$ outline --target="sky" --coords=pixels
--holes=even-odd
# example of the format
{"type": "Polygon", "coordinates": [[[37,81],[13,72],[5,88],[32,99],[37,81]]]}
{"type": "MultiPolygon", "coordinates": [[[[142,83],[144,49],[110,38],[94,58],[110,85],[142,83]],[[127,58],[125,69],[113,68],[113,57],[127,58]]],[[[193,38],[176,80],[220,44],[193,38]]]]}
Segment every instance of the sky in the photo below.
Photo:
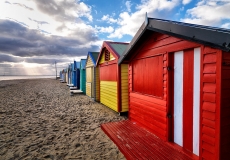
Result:
{"type": "Polygon", "coordinates": [[[203,25],[225,28],[230,29],[230,0],[0,0],[0,75],[55,75],[55,60],[57,64],[58,71],[65,68],[75,60],[85,59],[89,51],[99,52],[102,45],[103,41],[130,42],[137,31],[145,19],[146,11],[148,17],[164,19],[203,25]]]}

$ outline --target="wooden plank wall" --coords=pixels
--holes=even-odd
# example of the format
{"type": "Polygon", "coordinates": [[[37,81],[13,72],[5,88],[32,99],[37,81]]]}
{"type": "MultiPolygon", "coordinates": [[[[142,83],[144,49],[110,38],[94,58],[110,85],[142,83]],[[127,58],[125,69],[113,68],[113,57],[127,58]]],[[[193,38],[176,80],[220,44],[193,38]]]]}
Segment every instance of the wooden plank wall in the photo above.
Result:
{"type": "Polygon", "coordinates": [[[84,92],[82,93],[86,93],[86,76],[85,69],[81,69],[80,72],[80,89],[84,92]]]}
{"type": "MultiPolygon", "coordinates": [[[[176,39],[168,36],[159,34],[148,37],[150,38],[145,40],[147,41],[140,48],[136,57],[132,61],[129,65],[129,118],[137,123],[142,126],[146,128],[157,136],[164,140],[167,140],[167,117],[166,119],[167,111],[166,105],[167,103],[167,68],[168,60],[166,52],[167,48],[160,47],[162,46],[166,46],[173,43],[177,43],[181,41],[180,39],[176,39]],[[159,77],[162,81],[160,87],[162,85],[161,92],[158,87],[157,96],[148,95],[148,93],[156,93],[151,91],[149,92],[146,90],[145,94],[145,91],[134,84],[134,75],[133,69],[136,60],[141,59],[145,59],[154,56],[160,56],[164,58],[161,58],[158,66],[162,68],[155,68],[150,66],[148,67],[157,70],[161,70],[161,77],[159,77]],[[135,88],[139,88],[137,93],[134,90],[135,88]],[[143,94],[142,91],[143,90],[143,94]]],[[[150,86],[154,82],[148,82],[150,86]]],[[[148,83],[144,81],[143,83],[148,83]]],[[[140,83],[136,83],[137,85],[140,83]]],[[[148,87],[144,88],[148,89],[148,87]]],[[[156,64],[151,64],[154,65],[156,64]]]]}
{"type": "Polygon", "coordinates": [[[121,64],[121,112],[124,112],[128,111],[128,64],[121,64]]]}
{"type": "Polygon", "coordinates": [[[92,97],[92,92],[91,94],[92,87],[91,86],[91,82],[86,82],[86,95],[89,95],[87,96],[92,97]]]}
{"type": "Polygon", "coordinates": [[[94,68],[94,84],[95,84],[93,88],[93,92],[95,92],[95,100],[99,102],[100,100],[100,93],[99,95],[100,90],[99,87],[100,87],[99,72],[99,66],[98,66],[94,68]]]}
{"type": "Polygon", "coordinates": [[[91,87],[93,82],[93,78],[92,75],[93,77],[92,70],[93,67],[86,67],[86,95],[90,96],[88,97],[93,97],[92,93],[91,89],[92,91],[92,87],[91,87]]]}
{"type": "Polygon", "coordinates": [[[117,112],[118,112],[117,95],[117,82],[115,81],[100,81],[100,102],[110,108],[117,112]]]}
{"type": "MultiPolygon", "coordinates": [[[[169,62],[169,55],[174,52],[192,48],[200,47],[201,45],[191,42],[185,41],[181,39],[158,33],[153,33],[148,35],[143,42],[139,46],[132,54],[131,61],[129,64],[129,118],[134,121],[146,128],[157,136],[164,140],[169,140],[169,136],[171,136],[169,130],[169,121],[167,117],[167,113],[169,112],[169,106],[172,106],[172,102],[167,98],[171,96],[168,89],[172,89],[173,86],[169,86],[169,82],[168,78],[170,73],[167,69],[169,62]],[[137,60],[147,59],[155,56],[163,57],[159,63],[163,63],[157,66],[162,66],[162,68],[157,68],[158,70],[162,70],[162,76],[158,76],[162,79],[161,83],[162,88],[157,88],[159,94],[155,95],[148,95],[152,92],[142,92],[142,88],[135,86],[134,81],[135,83],[134,76],[134,65],[137,60]],[[136,87],[138,88],[138,92],[134,92],[136,87]]],[[[151,64],[149,68],[156,69],[151,64]]],[[[153,82],[147,82],[151,84],[153,82]]]]}
{"type": "Polygon", "coordinates": [[[221,124],[220,128],[221,132],[220,137],[221,139],[220,144],[221,142],[220,151],[220,159],[228,159],[230,156],[230,53],[224,52],[223,51],[222,58],[222,65],[221,90],[221,124]]]}
{"type": "Polygon", "coordinates": [[[218,51],[217,49],[213,49],[209,47],[204,47],[203,52],[201,59],[203,63],[201,67],[202,72],[201,77],[202,84],[201,85],[201,91],[203,91],[201,95],[201,112],[200,117],[201,115],[200,121],[201,125],[200,132],[200,155],[202,159],[212,160],[217,159],[218,159],[219,153],[218,155],[219,149],[219,111],[220,106],[218,88],[219,83],[218,81],[218,77],[220,80],[220,74],[218,64],[220,65],[218,61],[219,61],[219,56],[218,51]]]}
{"type": "Polygon", "coordinates": [[[88,54],[86,65],[86,67],[90,67],[94,66],[93,62],[90,56],[88,54]]]}

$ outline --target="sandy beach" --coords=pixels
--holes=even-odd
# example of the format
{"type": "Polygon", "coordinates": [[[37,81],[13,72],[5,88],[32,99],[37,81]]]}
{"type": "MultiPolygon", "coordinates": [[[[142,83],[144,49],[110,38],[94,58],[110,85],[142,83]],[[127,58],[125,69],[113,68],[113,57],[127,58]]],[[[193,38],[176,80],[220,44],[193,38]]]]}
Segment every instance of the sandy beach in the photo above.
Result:
{"type": "Polygon", "coordinates": [[[107,159],[112,160],[121,159],[125,159],[123,155],[116,146],[105,134],[99,126],[103,123],[127,119],[127,117],[122,116],[101,104],[93,101],[85,95],[79,94],[71,96],[68,88],[65,83],[60,83],[59,80],[49,79],[36,79],[32,80],[20,80],[0,81],[0,160],[17,159],[52,159],[56,160],[63,159],[107,159]]]}

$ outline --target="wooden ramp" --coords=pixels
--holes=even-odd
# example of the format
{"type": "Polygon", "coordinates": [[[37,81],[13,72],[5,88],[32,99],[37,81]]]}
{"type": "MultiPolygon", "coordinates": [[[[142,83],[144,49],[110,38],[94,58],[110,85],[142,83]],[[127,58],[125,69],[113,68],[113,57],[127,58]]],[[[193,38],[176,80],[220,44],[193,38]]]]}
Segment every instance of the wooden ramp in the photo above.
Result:
{"type": "Polygon", "coordinates": [[[183,151],[172,145],[167,142],[165,142],[148,131],[138,126],[136,123],[129,120],[123,120],[125,121],[114,122],[103,124],[101,126],[102,130],[109,136],[128,160],[142,159],[146,159],[171,160],[189,160],[194,159],[192,156],[187,154],[183,151]]]}

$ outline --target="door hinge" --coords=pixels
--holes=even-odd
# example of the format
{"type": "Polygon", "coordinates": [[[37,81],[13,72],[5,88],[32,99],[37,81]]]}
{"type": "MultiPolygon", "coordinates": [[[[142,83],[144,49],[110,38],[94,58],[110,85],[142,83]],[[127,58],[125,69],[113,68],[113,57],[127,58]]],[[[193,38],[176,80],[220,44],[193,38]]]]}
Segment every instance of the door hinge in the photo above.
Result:
{"type": "Polygon", "coordinates": [[[167,114],[168,119],[169,118],[172,118],[172,115],[171,114],[167,114]]]}

